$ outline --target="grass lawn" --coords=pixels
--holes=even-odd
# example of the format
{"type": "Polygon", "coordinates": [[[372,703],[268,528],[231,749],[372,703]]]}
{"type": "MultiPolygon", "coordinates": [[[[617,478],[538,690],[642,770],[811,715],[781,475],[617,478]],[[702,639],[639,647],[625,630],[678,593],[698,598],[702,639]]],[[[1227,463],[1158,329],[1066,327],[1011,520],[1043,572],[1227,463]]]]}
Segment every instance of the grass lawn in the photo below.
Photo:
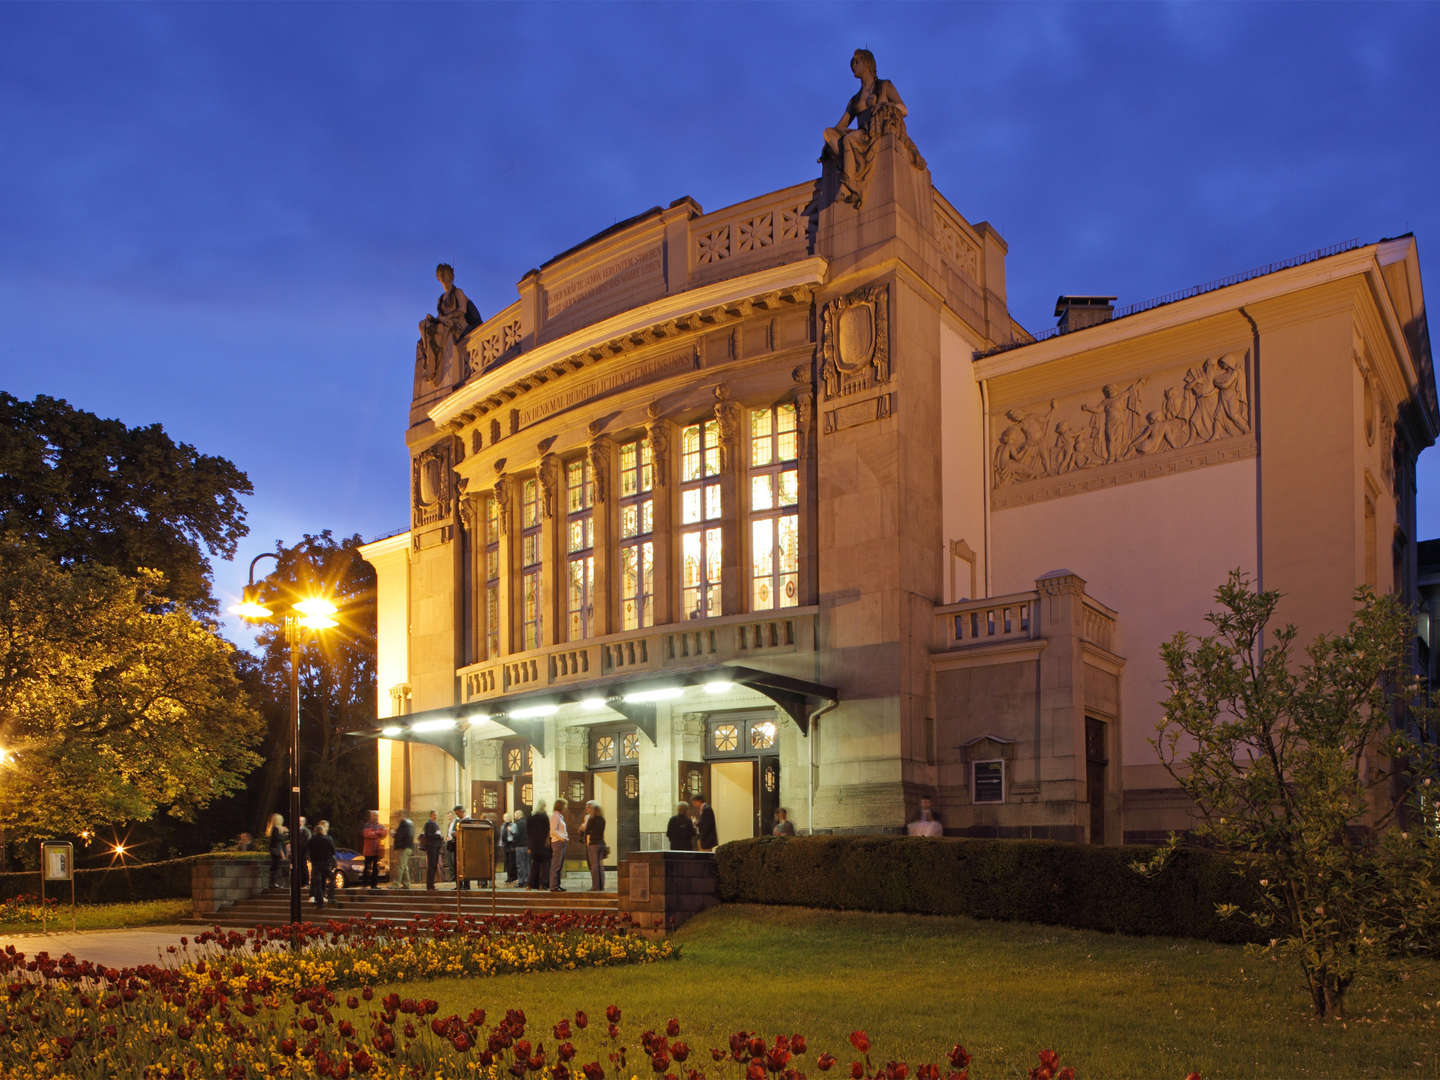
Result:
{"type": "Polygon", "coordinates": [[[1366,979],[1350,990],[1348,1022],[1312,1022],[1297,971],[1248,955],[1240,948],[1174,939],[1126,937],[1040,926],[944,918],[734,905],[708,911],[681,929],[682,959],[654,965],[396,985],[401,995],[439,998],[442,1015],[483,1007],[497,1020],[506,1007],[525,1009],[533,1038],[552,1045],[551,1024],[581,1007],[598,1021],[578,1044],[583,1062],[597,1056],[604,1006],[613,1002],[623,1009],[622,1028],[632,1036],[677,1016],[685,1039],[700,1052],[688,1064],[715,1075],[707,1048],[727,1046],[728,1034],[743,1027],[767,1035],[799,1032],[810,1042],[804,1069],[816,1080],[814,1055],[828,1049],[842,1062],[828,1076],[848,1080],[848,1032],[857,1027],[869,1031],[874,1060],[937,1061],[958,1040],[973,1053],[972,1080],[1024,1076],[1042,1048],[1054,1048],[1083,1080],[1113,1077],[1180,1080],[1193,1069],[1207,1080],[1234,1077],[1440,1077],[1440,962],[1412,962],[1397,967],[1391,980],[1366,979]]]}
{"type": "MultiPolygon", "coordinates": [[[[75,925],[77,930],[115,929],[177,922],[190,916],[192,906],[190,898],[77,905],[75,911],[75,925]]],[[[10,903],[0,907],[0,934],[40,933],[42,926],[39,907],[35,904],[20,906],[10,903]]],[[[48,924],[50,930],[71,930],[71,913],[68,903],[51,909],[48,924]]]]}

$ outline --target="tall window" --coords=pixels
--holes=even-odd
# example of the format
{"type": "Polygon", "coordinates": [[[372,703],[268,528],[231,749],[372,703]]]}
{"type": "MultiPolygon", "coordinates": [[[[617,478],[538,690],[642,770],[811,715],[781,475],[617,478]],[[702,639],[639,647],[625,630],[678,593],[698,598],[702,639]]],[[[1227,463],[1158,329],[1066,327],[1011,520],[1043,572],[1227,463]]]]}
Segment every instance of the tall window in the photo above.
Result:
{"type": "Polygon", "coordinates": [[[499,595],[500,573],[499,543],[500,539],[500,508],[498,500],[492,496],[486,500],[484,565],[485,569],[485,580],[486,658],[493,658],[499,655],[500,627],[499,595]]]}
{"type": "Polygon", "coordinates": [[[722,493],[719,479],[720,469],[719,424],[714,419],[685,427],[682,432],[681,488],[682,611],[687,618],[699,618],[721,614],[722,519],[722,493]]]}
{"type": "Polygon", "coordinates": [[[652,454],[648,440],[638,439],[620,445],[620,532],[621,628],[626,630],[652,626],[654,622],[653,597],[653,538],[654,516],[652,454]]]}
{"type": "Polygon", "coordinates": [[[521,523],[522,527],[522,559],[521,582],[522,609],[521,650],[538,648],[541,644],[543,628],[541,600],[542,542],[542,503],[539,479],[532,478],[524,481],[522,488],[521,523]]]}
{"type": "Polygon", "coordinates": [[[750,479],[752,611],[798,605],[798,448],[795,405],[784,403],[768,408],[751,410],[750,479]]]}
{"type": "Polygon", "coordinates": [[[565,464],[566,508],[567,598],[568,640],[575,641],[589,636],[593,612],[594,590],[594,488],[589,460],[582,457],[565,464]]]}

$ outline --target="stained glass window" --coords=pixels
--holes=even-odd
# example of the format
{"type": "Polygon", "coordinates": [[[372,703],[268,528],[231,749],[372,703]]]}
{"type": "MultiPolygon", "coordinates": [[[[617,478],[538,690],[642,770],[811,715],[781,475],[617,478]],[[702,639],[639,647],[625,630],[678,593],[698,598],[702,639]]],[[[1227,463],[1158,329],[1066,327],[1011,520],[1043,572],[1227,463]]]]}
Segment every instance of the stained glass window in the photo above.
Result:
{"type": "Polygon", "coordinates": [[[522,531],[522,570],[521,577],[522,651],[540,647],[543,629],[543,620],[541,606],[542,536],[541,487],[537,478],[531,478],[523,482],[521,511],[522,531]]]}
{"type": "Polygon", "coordinates": [[[567,511],[566,524],[568,641],[580,640],[589,636],[593,614],[594,592],[594,488],[589,460],[582,457],[565,464],[567,511]]]}
{"type": "Polygon", "coordinates": [[[652,453],[648,440],[639,439],[620,445],[619,452],[621,629],[634,629],[653,625],[654,551],[653,539],[654,517],[652,453]]]}
{"type": "Polygon", "coordinates": [[[594,761],[599,762],[608,762],[614,760],[615,752],[615,740],[613,736],[607,734],[596,737],[594,745],[594,761]]]}
{"type": "Polygon", "coordinates": [[[681,576],[683,617],[693,619],[721,614],[722,532],[720,523],[723,510],[720,480],[719,424],[711,420],[684,427],[681,438],[681,576]]]}
{"type": "Polygon", "coordinates": [[[799,532],[798,501],[798,437],[795,404],[787,402],[750,412],[750,457],[749,480],[751,547],[751,611],[797,606],[799,602],[798,575],[799,532]]]}
{"type": "Polygon", "coordinates": [[[485,545],[485,635],[487,659],[499,656],[500,644],[500,551],[500,507],[498,499],[492,496],[486,500],[485,545]]]}
{"type": "Polygon", "coordinates": [[[717,752],[726,752],[733,751],[738,747],[739,735],[737,725],[730,723],[716,724],[712,730],[712,745],[717,752]]]}
{"type": "Polygon", "coordinates": [[[623,740],[623,754],[626,760],[637,760],[639,757],[639,739],[636,733],[632,732],[624,735],[623,740]]]}
{"type": "Polygon", "coordinates": [[[776,734],[776,725],[772,720],[751,724],[750,733],[750,742],[752,749],[760,750],[772,748],[775,744],[776,734]]]}

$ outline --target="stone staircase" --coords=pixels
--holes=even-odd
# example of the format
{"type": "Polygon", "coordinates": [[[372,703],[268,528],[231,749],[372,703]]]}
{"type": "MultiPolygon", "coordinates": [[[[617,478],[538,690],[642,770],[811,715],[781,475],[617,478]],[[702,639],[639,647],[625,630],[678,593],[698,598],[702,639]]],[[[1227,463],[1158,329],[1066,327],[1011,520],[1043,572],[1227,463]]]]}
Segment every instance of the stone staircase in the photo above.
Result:
{"type": "MultiPolygon", "coordinates": [[[[439,915],[455,916],[457,909],[457,894],[453,884],[445,884],[430,892],[422,886],[407,890],[384,887],[375,892],[361,888],[337,889],[334,904],[328,902],[322,912],[315,909],[306,893],[301,910],[304,922],[319,922],[368,916],[389,921],[423,920],[439,915]]],[[[565,891],[556,893],[498,885],[494,893],[493,914],[498,915],[567,911],[594,913],[616,913],[620,909],[616,891],[589,892],[589,873],[578,873],[565,875],[565,891]]],[[[235,928],[287,924],[290,912],[290,895],[287,889],[267,889],[261,895],[229,905],[210,917],[188,920],[194,924],[235,928]]],[[[491,890],[474,888],[459,893],[460,912],[469,917],[486,917],[492,914],[491,890]]],[[[607,883],[614,890],[614,873],[607,883]]]]}

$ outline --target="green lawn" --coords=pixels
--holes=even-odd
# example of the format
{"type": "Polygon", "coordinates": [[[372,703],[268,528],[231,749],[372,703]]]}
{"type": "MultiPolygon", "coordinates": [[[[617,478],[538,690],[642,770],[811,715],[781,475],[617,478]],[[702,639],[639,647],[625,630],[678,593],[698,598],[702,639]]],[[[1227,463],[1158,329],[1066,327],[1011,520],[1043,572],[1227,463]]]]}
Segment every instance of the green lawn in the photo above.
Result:
{"type": "MultiPolygon", "coordinates": [[[[1208,1080],[1232,1077],[1440,1077],[1440,962],[1401,964],[1390,980],[1368,980],[1352,988],[1347,1023],[1311,1021],[1297,972],[1230,947],[1176,939],[1134,938],[1039,926],[920,916],[886,915],[733,905],[710,911],[681,928],[682,959],[657,965],[405,984],[394,988],[407,996],[439,998],[442,1014],[484,1007],[497,1019],[506,1007],[525,1009],[534,1036],[551,1045],[550,1025],[581,1007],[598,1019],[610,1002],[623,1008],[623,1028],[632,1036],[677,1016],[685,1039],[701,1053],[690,1064],[714,1074],[708,1052],[736,1029],[804,1034],[811,1047],[805,1070],[816,1080],[813,1056],[830,1049],[842,1062],[828,1077],[848,1080],[849,1031],[867,1029],[876,1060],[937,1061],[958,1040],[973,1053],[972,1080],[1024,1076],[1042,1048],[1056,1048],[1083,1080],[1114,1077],[1181,1080],[1192,1069],[1208,1080]]],[[[596,1055],[593,1026],[581,1048],[582,1062],[596,1055]]]]}
{"type": "MultiPolygon", "coordinates": [[[[190,898],[78,905],[75,910],[75,925],[77,930],[115,929],[177,922],[190,916],[192,905],[190,898]]],[[[39,905],[29,904],[21,908],[12,903],[5,905],[0,916],[0,934],[39,933],[42,927],[39,905]]],[[[71,929],[71,911],[67,903],[50,910],[48,926],[51,931],[71,929]]]]}

